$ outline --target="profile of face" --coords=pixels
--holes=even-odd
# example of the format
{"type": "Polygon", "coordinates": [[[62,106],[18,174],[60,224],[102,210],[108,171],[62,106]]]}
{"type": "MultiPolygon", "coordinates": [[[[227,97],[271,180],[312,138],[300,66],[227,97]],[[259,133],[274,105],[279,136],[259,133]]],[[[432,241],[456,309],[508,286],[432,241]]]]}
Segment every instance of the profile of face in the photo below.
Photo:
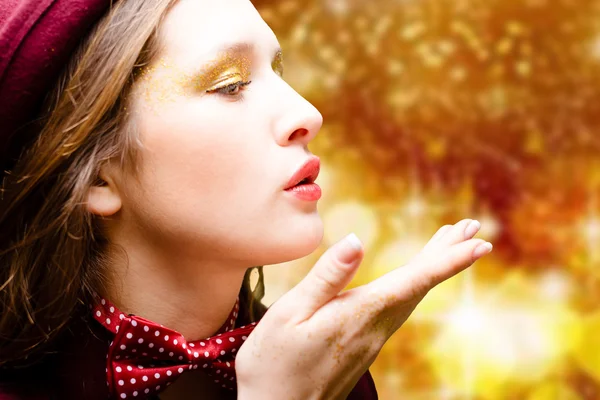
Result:
{"type": "MultiPolygon", "coordinates": [[[[250,266],[279,263],[305,256],[314,250],[321,241],[323,230],[315,199],[302,198],[285,189],[294,173],[312,158],[307,146],[323,124],[321,114],[282,79],[283,68],[280,47],[276,37],[249,0],[179,0],[169,11],[159,30],[159,52],[154,62],[142,71],[129,98],[129,123],[138,134],[141,147],[136,176],[109,167],[111,179],[118,190],[119,210],[113,216],[117,225],[112,227],[123,237],[148,244],[157,249],[171,249],[182,256],[223,261],[250,266]]],[[[107,205],[98,200],[96,209],[107,205]]]]}

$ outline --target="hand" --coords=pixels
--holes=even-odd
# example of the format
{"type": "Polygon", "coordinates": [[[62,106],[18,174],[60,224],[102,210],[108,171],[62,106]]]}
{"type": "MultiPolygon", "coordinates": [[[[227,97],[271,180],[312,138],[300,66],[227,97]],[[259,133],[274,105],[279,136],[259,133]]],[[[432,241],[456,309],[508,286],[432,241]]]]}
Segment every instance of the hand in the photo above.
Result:
{"type": "Polygon", "coordinates": [[[236,372],[238,384],[238,400],[268,399],[287,400],[296,399],[345,399],[362,375],[372,363],[387,340],[407,319],[429,290],[463,270],[492,250],[491,244],[479,239],[472,239],[480,227],[478,221],[464,220],[456,224],[442,227],[410,262],[365,285],[341,292],[354,276],[363,257],[362,243],[353,234],[329,248],[301,282],[272,305],[241,348],[236,358],[236,372]]]}

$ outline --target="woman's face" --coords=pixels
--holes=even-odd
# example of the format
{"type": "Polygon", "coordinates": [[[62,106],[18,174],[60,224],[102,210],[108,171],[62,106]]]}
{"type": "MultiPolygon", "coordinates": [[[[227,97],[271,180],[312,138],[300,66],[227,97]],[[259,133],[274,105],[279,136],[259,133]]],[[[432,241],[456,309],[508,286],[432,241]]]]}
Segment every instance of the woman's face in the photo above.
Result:
{"type": "Polygon", "coordinates": [[[311,156],[307,147],[322,125],[321,114],[282,80],[282,57],[276,37],[248,0],[179,0],[169,12],[159,34],[160,50],[156,61],[141,72],[132,94],[129,108],[132,125],[140,135],[141,149],[138,177],[117,179],[122,199],[121,223],[126,224],[128,234],[141,235],[146,243],[209,259],[241,262],[249,266],[277,263],[304,256],[314,250],[322,238],[322,222],[317,213],[316,200],[303,199],[284,189],[292,176],[311,156]]]}

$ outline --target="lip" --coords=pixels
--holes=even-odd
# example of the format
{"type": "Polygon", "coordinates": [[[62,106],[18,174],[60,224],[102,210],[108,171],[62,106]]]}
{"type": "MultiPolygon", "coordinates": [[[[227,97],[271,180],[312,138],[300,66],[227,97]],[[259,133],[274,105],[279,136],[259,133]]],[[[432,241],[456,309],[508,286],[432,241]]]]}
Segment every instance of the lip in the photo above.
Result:
{"type": "Polygon", "coordinates": [[[288,190],[294,187],[304,180],[306,180],[305,184],[310,184],[314,183],[317,178],[319,174],[320,168],[320,160],[317,156],[312,156],[301,165],[292,176],[289,180],[284,189],[284,190],[288,190]]]}

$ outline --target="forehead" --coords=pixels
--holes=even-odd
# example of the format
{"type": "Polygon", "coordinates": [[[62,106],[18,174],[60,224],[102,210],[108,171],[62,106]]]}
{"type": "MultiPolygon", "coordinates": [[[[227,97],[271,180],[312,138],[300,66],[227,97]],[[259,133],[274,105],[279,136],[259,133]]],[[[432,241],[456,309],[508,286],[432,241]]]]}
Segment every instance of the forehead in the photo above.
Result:
{"type": "Polygon", "coordinates": [[[276,37],[249,0],[179,0],[168,13],[161,27],[159,36],[162,44],[161,55],[178,60],[182,64],[191,65],[215,55],[223,47],[237,43],[246,42],[252,44],[257,51],[271,54],[278,45],[276,37]]]}

